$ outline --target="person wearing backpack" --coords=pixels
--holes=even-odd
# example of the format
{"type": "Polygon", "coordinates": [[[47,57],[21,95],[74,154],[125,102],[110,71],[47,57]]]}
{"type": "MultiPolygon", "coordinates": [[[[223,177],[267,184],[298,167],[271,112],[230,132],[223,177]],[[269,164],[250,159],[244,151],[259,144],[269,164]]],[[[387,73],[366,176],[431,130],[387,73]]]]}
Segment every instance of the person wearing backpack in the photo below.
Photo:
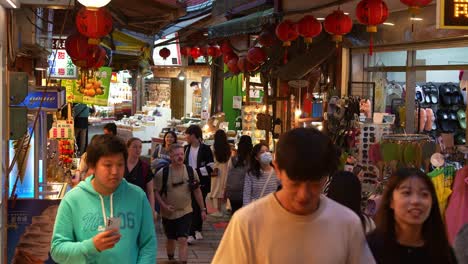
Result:
{"type": "Polygon", "coordinates": [[[187,238],[189,235],[192,219],[192,212],[196,213],[192,207],[192,193],[198,205],[202,210],[200,210],[200,216],[204,221],[206,218],[206,209],[204,206],[199,178],[192,167],[184,164],[184,149],[181,145],[173,144],[170,150],[171,164],[157,172],[155,179],[155,196],[157,201],[161,207],[161,215],[165,234],[167,238],[166,247],[167,256],[169,260],[174,260],[174,256],[176,241],[179,246],[179,261],[182,263],[187,263],[188,253],[188,247],[187,238]]]}
{"type": "Polygon", "coordinates": [[[226,186],[226,196],[229,200],[231,205],[232,214],[243,206],[243,192],[245,176],[248,168],[248,164],[253,147],[252,141],[250,136],[244,135],[240,137],[236,154],[231,159],[230,165],[228,171],[226,186]]]}

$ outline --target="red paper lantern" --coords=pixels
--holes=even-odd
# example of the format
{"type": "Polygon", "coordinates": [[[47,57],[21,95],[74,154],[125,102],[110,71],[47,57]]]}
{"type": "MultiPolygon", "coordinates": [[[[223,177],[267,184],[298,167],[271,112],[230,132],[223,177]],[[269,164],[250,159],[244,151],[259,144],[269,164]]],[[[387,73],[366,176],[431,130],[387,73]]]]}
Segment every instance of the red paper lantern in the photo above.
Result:
{"type": "Polygon", "coordinates": [[[266,59],[266,55],[262,48],[256,47],[252,47],[254,48],[249,49],[247,56],[247,60],[254,64],[258,64],[257,65],[264,63],[266,59]]]}
{"type": "Polygon", "coordinates": [[[273,46],[275,41],[274,36],[271,32],[267,31],[263,31],[258,37],[258,39],[257,39],[261,46],[262,45],[264,47],[269,47],[273,46]]]}
{"type": "Polygon", "coordinates": [[[171,53],[169,49],[165,47],[163,48],[159,51],[159,55],[165,60],[171,55],[171,53]]]}
{"type": "Polygon", "coordinates": [[[327,32],[332,35],[333,35],[333,40],[337,42],[341,42],[342,40],[342,36],[350,32],[352,28],[352,22],[351,18],[340,10],[335,10],[334,12],[326,17],[324,23],[324,27],[326,31],[327,32]]]}
{"type": "Polygon", "coordinates": [[[193,59],[195,59],[199,58],[202,54],[199,47],[197,46],[193,47],[192,47],[190,51],[190,54],[193,59]]]}
{"type": "Polygon", "coordinates": [[[238,59],[237,65],[238,67],[241,72],[246,73],[253,71],[257,68],[257,65],[252,64],[250,61],[248,61],[246,57],[242,57],[238,59]]]}
{"type": "Polygon", "coordinates": [[[277,25],[276,30],[276,36],[283,42],[283,46],[289,46],[291,45],[291,41],[293,41],[298,38],[299,35],[297,29],[297,25],[291,21],[289,20],[285,20],[283,21],[277,25]]]}
{"type": "MultiPolygon", "coordinates": [[[[102,53],[101,52],[103,48],[100,46],[94,45],[90,45],[87,50],[87,53],[86,58],[82,59],[73,59],[72,57],[72,62],[77,66],[83,69],[91,69],[95,68],[95,65],[98,64],[99,58],[100,58],[102,53]]],[[[105,49],[104,52],[105,54],[105,49]]]]}
{"type": "Polygon", "coordinates": [[[205,57],[208,56],[208,50],[209,46],[205,45],[206,46],[202,46],[200,49],[201,55],[205,57]]]}
{"type": "Polygon", "coordinates": [[[181,47],[180,50],[181,55],[183,56],[187,56],[188,55],[186,47],[181,47]]]}
{"type": "Polygon", "coordinates": [[[171,55],[171,53],[169,49],[165,47],[163,48],[159,51],[159,55],[165,60],[171,55]]]}
{"type": "Polygon", "coordinates": [[[225,64],[229,64],[227,63],[229,62],[233,59],[236,59],[236,61],[238,60],[238,56],[236,54],[232,53],[227,53],[229,54],[225,54],[223,57],[223,61],[225,64]]]}
{"type": "Polygon", "coordinates": [[[65,48],[68,55],[73,59],[78,60],[82,60],[87,58],[89,45],[88,44],[88,38],[78,33],[74,33],[76,34],[71,35],[66,39],[65,44],[65,48]]]}
{"type": "Polygon", "coordinates": [[[223,54],[225,54],[234,53],[232,48],[229,42],[228,41],[224,41],[221,45],[221,47],[220,47],[223,54]]]}
{"type": "Polygon", "coordinates": [[[100,40],[99,39],[105,36],[111,32],[113,26],[112,23],[112,17],[110,13],[104,8],[100,8],[96,10],[89,10],[84,7],[79,10],[76,16],[76,20],[75,21],[77,29],[80,33],[89,38],[88,43],[95,45],[99,44],[100,40]]]}
{"type": "Polygon", "coordinates": [[[363,0],[358,3],[356,10],[356,15],[359,22],[367,26],[367,32],[373,32],[373,33],[377,32],[377,25],[382,24],[388,17],[388,8],[385,2],[381,0],[363,0]]]}
{"type": "Polygon", "coordinates": [[[99,50],[98,54],[98,58],[97,61],[92,68],[97,69],[105,65],[106,61],[106,50],[101,46],[97,46],[99,50]]]}
{"type": "Polygon", "coordinates": [[[185,46],[187,47],[182,47],[180,50],[181,54],[184,56],[190,56],[191,51],[191,47],[189,46],[185,46]]]}
{"type": "Polygon", "coordinates": [[[410,13],[415,14],[419,13],[419,9],[424,7],[428,5],[433,1],[431,0],[400,0],[400,2],[408,6],[409,8],[410,13]]]}
{"type": "Polygon", "coordinates": [[[307,15],[301,19],[297,24],[298,32],[300,36],[304,37],[304,41],[308,44],[312,43],[312,39],[320,34],[322,30],[322,26],[321,24],[314,16],[310,15],[307,15]]]}
{"type": "Polygon", "coordinates": [[[209,47],[207,52],[209,56],[214,57],[212,58],[216,58],[222,55],[220,48],[218,45],[214,45],[209,47]]]}
{"type": "Polygon", "coordinates": [[[240,69],[238,67],[238,58],[234,58],[229,61],[228,60],[227,66],[230,72],[234,74],[238,74],[240,71],[240,69]]]}

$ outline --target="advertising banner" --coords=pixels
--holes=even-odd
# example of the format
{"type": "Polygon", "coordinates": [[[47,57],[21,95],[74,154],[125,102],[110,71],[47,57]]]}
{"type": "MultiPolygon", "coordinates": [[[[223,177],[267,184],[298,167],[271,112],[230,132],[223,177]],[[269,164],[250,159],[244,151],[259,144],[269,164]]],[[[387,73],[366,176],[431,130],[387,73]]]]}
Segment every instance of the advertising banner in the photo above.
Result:
{"type": "Polygon", "coordinates": [[[110,85],[112,74],[112,69],[109,67],[100,67],[95,73],[96,79],[88,79],[86,83],[82,85],[80,80],[62,80],[62,84],[66,89],[68,102],[79,103],[83,103],[91,105],[107,106],[108,104],[110,85]]]}
{"type": "Polygon", "coordinates": [[[8,229],[7,234],[8,246],[7,251],[8,263],[42,263],[51,264],[55,263],[50,257],[50,249],[53,230],[57,211],[60,200],[21,199],[14,201],[9,201],[8,216],[8,229]]]}

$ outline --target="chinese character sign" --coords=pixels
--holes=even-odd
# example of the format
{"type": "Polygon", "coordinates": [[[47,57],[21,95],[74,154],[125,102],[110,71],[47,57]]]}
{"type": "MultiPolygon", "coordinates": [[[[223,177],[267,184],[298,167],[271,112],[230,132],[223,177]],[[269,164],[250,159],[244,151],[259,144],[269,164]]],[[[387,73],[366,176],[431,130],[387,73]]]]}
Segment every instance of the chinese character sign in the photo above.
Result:
{"type": "Polygon", "coordinates": [[[468,0],[440,0],[437,2],[438,14],[438,28],[455,29],[468,29],[468,0]]]}
{"type": "Polygon", "coordinates": [[[77,67],[73,63],[71,59],[66,52],[65,47],[65,39],[58,39],[54,38],[52,41],[52,50],[51,54],[48,59],[49,71],[51,78],[60,79],[77,79],[78,75],[77,67]]]}

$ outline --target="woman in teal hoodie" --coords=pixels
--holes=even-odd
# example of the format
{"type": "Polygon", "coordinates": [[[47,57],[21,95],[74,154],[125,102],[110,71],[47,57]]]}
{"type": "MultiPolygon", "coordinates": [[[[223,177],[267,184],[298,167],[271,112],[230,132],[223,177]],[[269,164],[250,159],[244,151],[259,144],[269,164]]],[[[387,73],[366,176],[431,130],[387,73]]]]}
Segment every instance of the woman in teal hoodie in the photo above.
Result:
{"type": "Polygon", "coordinates": [[[125,263],[152,264],[156,263],[156,237],[153,219],[152,210],[144,192],[138,187],[128,183],[123,179],[127,154],[127,149],[123,141],[114,136],[106,135],[101,135],[87,147],[87,164],[95,173],[65,195],[59,206],[54,229],[51,248],[51,255],[54,261],[61,263],[125,263]]]}

